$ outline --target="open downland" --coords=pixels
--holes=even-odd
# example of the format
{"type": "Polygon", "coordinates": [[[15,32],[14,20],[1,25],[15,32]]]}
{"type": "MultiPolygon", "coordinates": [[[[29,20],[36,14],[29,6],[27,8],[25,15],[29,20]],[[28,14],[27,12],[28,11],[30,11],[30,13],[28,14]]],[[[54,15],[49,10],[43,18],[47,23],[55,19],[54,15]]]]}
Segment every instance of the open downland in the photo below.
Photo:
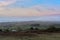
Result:
{"type": "Polygon", "coordinates": [[[0,40],[60,40],[60,33],[55,33],[49,34],[51,33],[47,34],[38,34],[38,36],[30,37],[32,36],[21,36],[19,37],[15,36],[4,36],[0,35],[0,40]]]}

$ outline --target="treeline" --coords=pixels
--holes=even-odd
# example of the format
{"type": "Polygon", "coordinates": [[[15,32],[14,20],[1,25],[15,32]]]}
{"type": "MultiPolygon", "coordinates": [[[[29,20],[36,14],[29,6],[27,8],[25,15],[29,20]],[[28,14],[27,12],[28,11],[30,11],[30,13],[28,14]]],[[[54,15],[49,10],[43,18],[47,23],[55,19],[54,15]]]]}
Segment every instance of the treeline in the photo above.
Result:
{"type": "Polygon", "coordinates": [[[32,28],[31,26],[30,30],[35,30],[39,32],[60,32],[60,27],[58,27],[54,25],[49,25],[48,28],[44,29],[39,29],[40,26],[41,28],[40,24],[32,24],[32,28]],[[35,29],[34,27],[35,25],[35,29]]]}
{"type": "Polygon", "coordinates": [[[60,28],[55,27],[55,25],[50,25],[48,28],[44,29],[39,29],[38,26],[40,27],[40,25],[38,24],[32,24],[30,28],[25,30],[23,30],[20,28],[17,29],[19,30],[13,30],[15,29],[9,30],[9,28],[2,30],[4,29],[0,29],[0,32],[23,32],[21,31],[28,32],[35,32],[33,33],[40,32],[60,32],[60,28]]]}

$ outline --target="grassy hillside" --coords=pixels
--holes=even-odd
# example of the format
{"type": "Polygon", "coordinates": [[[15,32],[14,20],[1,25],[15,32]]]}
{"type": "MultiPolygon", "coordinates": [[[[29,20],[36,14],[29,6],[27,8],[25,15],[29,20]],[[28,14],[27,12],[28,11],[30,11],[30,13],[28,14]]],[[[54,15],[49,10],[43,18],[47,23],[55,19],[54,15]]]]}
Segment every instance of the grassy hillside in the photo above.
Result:
{"type": "Polygon", "coordinates": [[[24,37],[18,37],[6,36],[0,36],[0,40],[60,40],[60,34],[45,34],[47,35],[43,34],[39,34],[39,36],[33,37],[26,37],[28,36],[24,37]]]}

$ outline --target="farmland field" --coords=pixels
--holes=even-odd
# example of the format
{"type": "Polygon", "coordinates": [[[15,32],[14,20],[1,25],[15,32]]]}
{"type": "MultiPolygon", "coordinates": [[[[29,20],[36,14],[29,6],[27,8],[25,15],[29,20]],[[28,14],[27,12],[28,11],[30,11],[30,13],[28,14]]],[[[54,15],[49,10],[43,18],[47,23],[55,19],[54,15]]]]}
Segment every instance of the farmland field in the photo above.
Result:
{"type": "Polygon", "coordinates": [[[16,37],[10,36],[0,36],[0,40],[60,40],[60,33],[55,33],[51,34],[38,34],[38,36],[34,37],[30,37],[26,36],[20,37],[14,36],[16,37]]]}

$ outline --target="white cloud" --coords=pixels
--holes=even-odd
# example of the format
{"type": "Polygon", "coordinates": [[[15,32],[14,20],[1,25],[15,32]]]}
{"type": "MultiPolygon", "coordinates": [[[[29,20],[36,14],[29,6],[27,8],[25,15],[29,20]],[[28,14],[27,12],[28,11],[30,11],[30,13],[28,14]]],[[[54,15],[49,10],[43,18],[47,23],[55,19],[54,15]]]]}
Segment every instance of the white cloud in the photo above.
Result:
{"type": "MultiPolygon", "coordinates": [[[[7,6],[11,4],[16,2],[17,0],[5,0],[6,1],[1,1],[0,4],[0,16],[11,16],[9,17],[14,16],[18,16],[16,17],[21,16],[41,16],[54,14],[60,14],[60,9],[57,7],[51,7],[53,8],[49,7],[46,7],[41,5],[37,5],[29,8],[10,8],[12,9],[8,8],[5,8],[5,6],[7,6]]],[[[28,1],[26,0],[18,0],[19,1],[28,1]]],[[[32,0],[29,0],[30,1],[32,0]]]]}
{"type": "Polygon", "coordinates": [[[8,6],[9,5],[17,1],[15,0],[2,0],[4,1],[0,1],[0,7],[8,6]]]}
{"type": "Polygon", "coordinates": [[[0,0],[0,7],[4,7],[17,2],[17,1],[21,2],[28,1],[32,1],[30,0],[1,0],[3,1],[0,0]]]}
{"type": "Polygon", "coordinates": [[[0,16],[6,16],[10,17],[15,16],[15,17],[19,17],[23,16],[21,17],[26,16],[40,16],[49,15],[56,14],[60,14],[60,9],[57,8],[57,9],[52,8],[54,9],[53,11],[50,7],[50,9],[48,8],[42,7],[44,6],[38,6],[40,7],[36,6],[36,7],[28,8],[16,8],[6,9],[0,10],[0,16]]]}

